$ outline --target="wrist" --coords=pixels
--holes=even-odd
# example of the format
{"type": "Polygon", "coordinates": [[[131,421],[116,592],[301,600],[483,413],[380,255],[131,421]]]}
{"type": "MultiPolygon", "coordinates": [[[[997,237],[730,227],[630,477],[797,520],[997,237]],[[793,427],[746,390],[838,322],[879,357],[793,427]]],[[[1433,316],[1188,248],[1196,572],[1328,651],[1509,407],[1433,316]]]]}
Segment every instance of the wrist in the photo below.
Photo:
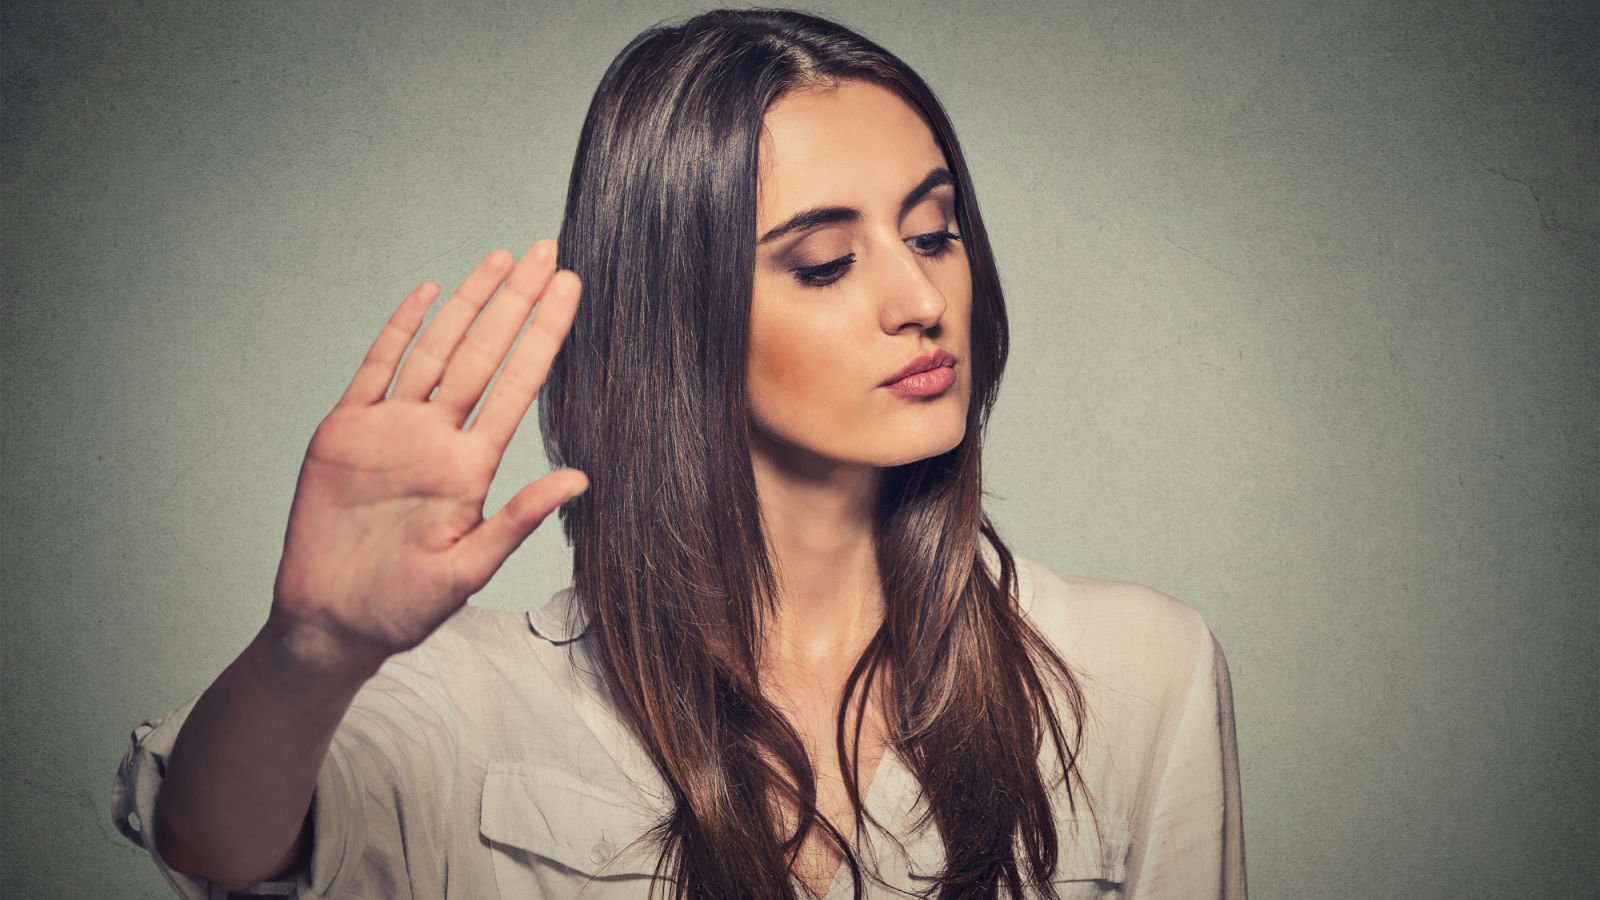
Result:
{"type": "Polygon", "coordinates": [[[387,655],[365,648],[355,648],[340,640],[326,628],[273,613],[240,659],[252,680],[277,692],[298,695],[327,695],[331,697],[348,697],[378,671],[387,655]]]}

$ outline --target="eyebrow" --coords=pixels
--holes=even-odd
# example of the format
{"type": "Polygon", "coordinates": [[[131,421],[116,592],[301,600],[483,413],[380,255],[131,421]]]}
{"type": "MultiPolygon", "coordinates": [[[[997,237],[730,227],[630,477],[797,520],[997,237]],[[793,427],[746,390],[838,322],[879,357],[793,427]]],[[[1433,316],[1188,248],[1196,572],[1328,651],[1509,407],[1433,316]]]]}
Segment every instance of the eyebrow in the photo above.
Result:
{"type": "MultiPolygon", "coordinates": [[[[766,244],[787,234],[823,225],[858,221],[861,217],[860,211],[852,207],[833,206],[813,208],[801,211],[767,232],[758,241],[758,246],[766,244]]],[[[948,168],[936,166],[906,195],[899,210],[902,216],[928,193],[939,186],[956,184],[955,178],[948,168]]]]}

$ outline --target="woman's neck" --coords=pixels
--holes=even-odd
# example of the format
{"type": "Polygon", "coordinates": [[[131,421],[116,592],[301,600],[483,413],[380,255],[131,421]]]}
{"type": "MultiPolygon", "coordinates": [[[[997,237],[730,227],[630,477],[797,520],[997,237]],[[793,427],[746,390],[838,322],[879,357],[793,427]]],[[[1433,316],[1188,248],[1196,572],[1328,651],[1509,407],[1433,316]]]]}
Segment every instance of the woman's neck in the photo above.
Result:
{"type": "Polygon", "coordinates": [[[856,659],[882,621],[882,600],[873,539],[873,506],[882,469],[829,462],[763,438],[754,438],[752,460],[764,527],[778,582],[777,615],[769,628],[766,651],[769,662],[781,668],[813,668],[856,659]]]}

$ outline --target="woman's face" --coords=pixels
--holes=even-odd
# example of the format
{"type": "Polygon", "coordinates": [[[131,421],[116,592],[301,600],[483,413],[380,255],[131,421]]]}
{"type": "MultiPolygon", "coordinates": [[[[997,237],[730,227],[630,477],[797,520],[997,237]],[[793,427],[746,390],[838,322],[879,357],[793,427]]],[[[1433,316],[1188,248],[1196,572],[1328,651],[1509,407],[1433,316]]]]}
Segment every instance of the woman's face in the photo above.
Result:
{"type": "Polygon", "coordinates": [[[969,264],[955,216],[955,189],[941,148],[919,114],[895,92],[871,82],[850,81],[833,90],[793,91],[768,108],[761,145],[756,257],[747,377],[755,447],[792,456],[795,451],[825,460],[880,467],[907,463],[951,450],[963,439],[971,388],[969,338],[972,292],[969,264]],[[908,364],[942,352],[950,358],[930,372],[898,384],[885,385],[908,364]]]}

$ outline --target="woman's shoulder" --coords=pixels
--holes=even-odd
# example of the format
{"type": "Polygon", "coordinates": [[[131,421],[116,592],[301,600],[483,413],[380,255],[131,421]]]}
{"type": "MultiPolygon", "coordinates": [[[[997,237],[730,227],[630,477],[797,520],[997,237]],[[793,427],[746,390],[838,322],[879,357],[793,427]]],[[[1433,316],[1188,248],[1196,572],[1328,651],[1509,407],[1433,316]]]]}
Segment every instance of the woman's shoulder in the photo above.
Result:
{"type": "Polygon", "coordinates": [[[1189,634],[1206,627],[1203,615],[1193,605],[1145,584],[1057,572],[1038,562],[1018,557],[1020,601],[1025,614],[1042,626],[1058,626],[1062,637],[1091,631],[1102,632],[1136,633],[1148,637],[1153,630],[1157,633],[1173,632],[1189,634]]]}
{"type": "Polygon", "coordinates": [[[536,683],[550,679],[549,660],[539,660],[536,634],[531,630],[527,614],[466,604],[417,646],[386,660],[378,675],[392,684],[416,688],[426,683],[428,688],[451,695],[451,703],[463,702],[455,695],[506,700],[512,696],[529,694],[536,683]]]}
{"type": "Polygon", "coordinates": [[[1040,563],[1019,558],[1019,593],[1023,612],[1073,667],[1100,679],[1148,689],[1186,685],[1209,673],[1217,643],[1202,613],[1191,604],[1149,586],[1138,583],[1054,572],[1040,563]]]}
{"type": "Polygon", "coordinates": [[[531,632],[527,613],[510,611],[467,604],[458,610],[419,646],[435,654],[453,654],[468,652],[490,655],[524,655],[532,643],[528,640],[531,632]]]}
{"type": "Polygon", "coordinates": [[[1104,845],[1101,870],[1114,872],[1130,895],[1173,885],[1178,893],[1202,883],[1213,885],[1208,896],[1243,896],[1243,845],[1240,838],[1238,759],[1228,664],[1203,614],[1188,603],[1147,585],[1052,572],[1040,564],[1018,561],[1028,575],[1027,617],[1053,644],[1073,672],[1085,703],[1077,765],[1093,805],[1099,834],[1113,838],[1104,845]]]}

